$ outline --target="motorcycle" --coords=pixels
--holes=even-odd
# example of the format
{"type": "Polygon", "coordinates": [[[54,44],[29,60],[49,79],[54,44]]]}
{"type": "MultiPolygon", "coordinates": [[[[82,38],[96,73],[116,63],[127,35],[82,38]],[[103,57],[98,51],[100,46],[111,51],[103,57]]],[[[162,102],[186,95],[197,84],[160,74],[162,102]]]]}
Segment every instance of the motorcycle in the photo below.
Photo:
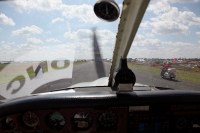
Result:
{"type": "Polygon", "coordinates": [[[162,78],[167,79],[175,79],[176,77],[176,68],[163,68],[162,67],[161,72],[160,74],[162,78]]]}

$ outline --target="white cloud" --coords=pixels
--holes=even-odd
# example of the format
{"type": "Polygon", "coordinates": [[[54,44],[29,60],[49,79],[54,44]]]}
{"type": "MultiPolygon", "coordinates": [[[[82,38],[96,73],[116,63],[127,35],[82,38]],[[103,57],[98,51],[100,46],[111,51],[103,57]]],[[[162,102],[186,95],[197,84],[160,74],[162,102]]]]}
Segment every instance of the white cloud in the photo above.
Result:
{"type": "Polygon", "coordinates": [[[183,24],[176,22],[164,20],[165,21],[154,20],[153,24],[152,22],[151,25],[153,33],[160,33],[165,34],[180,33],[187,33],[187,32],[189,28],[189,27],[183,24]]]}
{"type": "Polygon", "coordinates": [[[77,19],[82,22],[87,23],[97,23],[99,20],[95,15],[93,11],[93,6],[91,5],[83,4],[81,5],[62,5],[62,12],[63,16],[64,16],[70,19],[77,19]]]}
{"type": "Polygon", "coordinates": [[[195,44],[187,42],[175,41],[174,42],[170,41],[162,41],[156,38],[148,38],[145,36],[139,34],[137,35],[136,36],[134,40],[133,45],[141,47],[155,47],[153,48],[160,47],[180,47],[191,46],[195,46],[195,44]]]}
{"type": "MultiPolygon", "coordinates": [[[[71,32],[67,32],[63,35],[69,40],[72,40],[73,45],[77,46],[76,47],[76,58],[78,59],[89,58],[93,58],[93,45],[92,47],[93,39],[93,32],[91,28],[91,30],[87,29],[79,29],[79,30],[71,32]],[[73,43],[76,42],[75,44],[73,43]]],[[[97,39],[99,46],[100,47],[103,58],[111,58],[112,56],[112,52],[110,52],[114,50],[114,45],[116,37],[115,38],[115,33],[109,30],[105,29],[97,29],[96,32],[97,39]]]]}
{"type": "MultiPolygon", "coordinates": [[[[37,61],[46,60],[65,59],[69,59],[73,60],[74,58],[74,52],[75,46],[72,44],[67,43],[63,44],[53,45],[37,45],[26,42],[22,44],[19,44],[11,42],[1,41],[0,44],[0,60],[7,61],[5,60],[23,61],[37,61]]],[[[37,39],[29,39],[30,40],[40,40],[36,38],[37,39]]],[[[28,38],[27,40],[28,42],[28,38]]]]}
{"type": "Polygon", "coordinates": [[[173,3],[196,3],[200,2],[200,0],[168,0],[168,2],[173,3]]]}
{"type": "Polygon", "coordinates": [[[27,38],[26,42],[27,40],[27,44],[42,44],[44,42],[40,39],[36,38],[31,37],[33,38],[27,38]]]}
{"type": "Polygon", "coordinates": [[[78,41],[92,38],[92,31],[88,29],[79,29],[76,31],[69,31],[64,33],[64,37],[68,39],[74,40],[78,41]]]}
{"type": "Polygon", "coordinates": [[[196,34],[200,36],[200,32],[196,32],[196,34]]]}
{"type": "Polygon", "coordinates": [[[195,14],[194,12],[190,11],[181,11],[176,7],[172,7],[169,2],[165,1],[156,1],[155,3],[151,4],[148,10],[155,14],[155,17],[151,18],[149,21],[143,22],[141,26],[144,28],[148,28],[152,30],[153,33],[169,34],[180,33],[186,34],[187,33],[190,31],[191,26],[200,26],[200,17],[195,14]]]}
{"type": "Polygon", "coordinates": [[[37,60],[35,61],[44,60],[50,60],[63,59],[67,59],[74,60],[74,50],[73,45],[71,48],[69,44],[61,44],[59,45],[48,46],[34,45],[34,47],[33,47],[30,45],[25,46],[20,48],[20,53],[16,59],[15,57],[15,60],[19,60],[32,61],[37,60]],[[31,49],[29,51],[25,50],[27,49],[31,49]],[[27,52],[24,52],[25,51],[27,52]]]}
{"type": "Polygon", "coordinates": [[[56,44],[61,43],[61,41],[57,39],[53,38],[50,38],[46,39],[47,44],[48,43],[51,43],[56,44]]]}
{"type": "Polygon", "coordinates": [[[27,26],[23,27],[20,29],[13,31],[12,30],[12,35],[16,36],[21,35],[25,35],[36,34],[40,34],[44,31],[39,27],[34,25],[30,26],[27,26]]]}
{"type": "MultiPolygon", "coordinates": [[[[93,38],[93,32],[91,28],[91,30],[87,29],[79,29],[76,31],[69,32],[71,31],[69,31],[64,33],[64,37],[68,39],[77,40],[81,40],[85,39],[92,40],[93,38]]],[[[98,40],[110,40],[115,39],[115,33],[109,30],[105,29],[100,29],[102,30],[96,30],[96,33],[98,40]]]]}
{"type": "Polygon", "coordinates": [[[22,12],[25,11],[37,10],[42,11],[50,11],[55,10],[59,11],[62,15],[70,19],[78,19],[78,21],[86,23],[95,23],[99,22],[99,20],[95,15],[93,11],[93,5],[86,4],[78,5],[68,5],[63,3],[62,0],[25,0],[27,1],[22,0],[18,0],[13,2],[15,6],[18,10],[22,12]]]}
{"type": "Polygon", "coordinates": [[[11,19],[13,18],[10,18],[3,13],[0,13],[0,23],[4,24],[5,25],[15,26],[15,22],[11,19]]]}
{"type": "Polygon", "coordinates": [[[194,44],[190,44],[190,46],[186,46],[189,44],[184,44],[184,42],[165,42],[161,44],[163,45],[162,46],[142,47],[136,46],[133,48],[131,48],[130,52],[128,57],[137,58],[180,58],[178,57],[187,58],[200,58],[199,54],[200,48],[200,47],[194,46],[194,44]],[[172,43],[177,44],[179,44],[176,46],[172,45],[172,43]],[[184,45],[182,46],[178,46],[179,45],[184,45]],[[192,50],[192,54],[191,52],[192,50]]]}
{"type": "Polygon", "coordinates": [[[12,42],[1,41],[0,44],[0,60],[4,61],[8,61],[12,60],[16,57],[17,53],[17,49],[13,47],[16,45],[12,42]]]}
{"type": "Polygon", "coordinates": [[[45,11],[58,10],[62,4],[62,0],[24,0],[26,1],[22,0],[18,0],[13,2],[15,6],[16,6],[19,11],[21,11],[26,10],[24,11],[36,10],[45,11]]]}
{"type": "Polygon", "coordinates": [[[64,22],[64,19],[62,18],[56,17],[58,18],[54,18],[51,22],[53,24],[59,22],[64,22]]]}
{"type": "Polygon", "coordinates": [[[171,7],[169,3],[166,1],[153,1],[149,6],[147,9],[147,11],[151,11],[155,14],[165,13],[165,12],[169,11],[171,7]]]}
{"type": "MultiPolygon", "coordinates": [[[[71,51],[76,51],[75,55],[78,60],[79,59],[89,59],[93,58],[93,49],[92,44],[93,40],[92,36],[93,34],[92,30],[84,29],[79,29],[79,30],[71,32],[66,33],[64,37],[67,37],[66,42],[63,42],[55,38],[47,38],[43,40],[42,40],[38,38],[28,36],[26,41],[22,44],[11,45],[10,43],[9,46],[6,42],[1,42],[7,44],[7,45],[2,46],[1,44],[0,46],[0,59],[5,59],[5,57],[9,60],[44,60],[48,59],[49,60],[58,58],[60,59],[64,59],[74,55],[70,55],[71,51]],[[44,45],[37,45],[39,44],[46,44],[44,45]],[[5,52],[8,51],[8,48],[10,52],[5,52]],[[55,45],[50,45],[52,44],[57,44],[55,45]]],[[[101,50],[103,59],[107,57],[111,58],[112,56],[112,52],[114,48],[115,35],[116,34],[111,31],[105,29],[99,30],[97,28],[96,32],[99,44],[99,46],[102,51],[101,50]]]]}
{"type": "Polygon", "coordinates": [[[199,36],[199,40],[198,43],[200,44],[200,32],[196,32],[196,36],[197,34],[199,36]]]}
{"type": "Polygon", "coordinates": [[[200,51],[200,48],[198,43],[185,42],[179,41],[164,41],[154,38],[146,38],[145,36],[141,35],[136,35],[136,37],[134,40],[133,45],[130,50],[129,56],[127,57],[138,58],[177,58],[181,57],[192,58],[200,58],[199,52],[197,51],[200,51]]]}
{"type": "Polygon", "coordinates": [[[115,33],[111,31],[106,29],[101,29],[103,30],[97,30],[97,35],[99,39],[108,40],[116,39],[115,38],[116,34],[115,33]]]}
{"type": "Polygon", "coordinates": [[[154,46],[152,47],[161,46],[161,41],[157,39],[153,38],[148,38],[148,39],[145,37],[141,35],[136,35],[136,39],[135,37],[133,44],[134,46],[145,47],[150,47],[154,46]]]}

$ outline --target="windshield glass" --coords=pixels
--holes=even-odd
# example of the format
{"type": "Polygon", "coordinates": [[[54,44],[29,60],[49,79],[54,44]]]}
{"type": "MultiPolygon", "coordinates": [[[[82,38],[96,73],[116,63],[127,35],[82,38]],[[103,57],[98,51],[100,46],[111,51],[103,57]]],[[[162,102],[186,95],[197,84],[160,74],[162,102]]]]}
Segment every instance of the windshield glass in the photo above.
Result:
{"type": "MultiPolygon", "coordinates": [[[[19,97],[35,93],[47,92],[75,86],[108,86],[108,79],[116,38],[120,18],[113,22],[107,22],[100,19],[94,14],[93,7],[96,1],[70,0],[15,0],[13,1],[0,1],[0,94],[2,98],[10,98],[19,97]]],[[[165,87],[173,89],[197,90],[200,85],[200,8],[199,10],[200,1],[196,0],[187,1],[185,0],[163,0],[165,1],[152,0],[149,4],[128,55],[128,66],[132,69],[136,76],[136,82],[141,84],[160,87],[165,87]]],[[[116,0],[121,10],[123,0],[116,0]]]]}
{"type": "Polygon", "coordinates": [[[144,16],[136,36],[134,40],[128,56],[129,67],[133,70],[136,75],[137,82],[143,84],[149,85],[151,86],[166,87],[169,89],[174,89],[181,90],[179,89],[190,90],[199,90],[200,84],[200,7],[200,0],[161,0],[163,1],[156,0],[152,0],[149,5],[144,16]]]}
{"type": "MultiPolygon", "coordinates": [[[[75,84],[85,82],[91,82],[109,75],[109,70],[114,46],[119,19],[113,22],[107,22],[100,19],[96,16],[93,10],[93,7],[96,1],[86,1],[78,0],[74,1],[70,0],[30,0],[26,1],[22,0],[18,0],[14,1],[1,1],[0,4],[0,95],[7,98],[22,96],[33,93],[47,92],[53,90],[63,89],[75,84]]],[[[109,80],[105,79],[106,83],[102,81],[102,85],[107,85],[109,80]]],[[[118,0],[117,3],[121,6],[122,1],[118,0]]]]}

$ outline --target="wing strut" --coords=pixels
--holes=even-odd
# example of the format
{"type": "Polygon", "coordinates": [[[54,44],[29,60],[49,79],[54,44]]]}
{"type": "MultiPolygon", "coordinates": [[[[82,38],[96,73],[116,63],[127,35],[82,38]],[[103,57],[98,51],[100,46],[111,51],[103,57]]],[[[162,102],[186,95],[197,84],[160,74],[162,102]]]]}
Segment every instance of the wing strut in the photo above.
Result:
{"type": "Polygon", "coordinates": [[[124,0],[120,22],[118,26],[118,32],[116,37],[116,41],[115,45],[114,52],[112,60],[112,63],[110,71],[109,81],[108,86],[112,87],[113,85],[113,83],[114,73],[119,66],[121,57],[123,58],[121,59],[126,59],[127,56],[130,48],[132,44],[134,38],[139,26],[147,7],[149,2],[149,0],[124,0]]]}

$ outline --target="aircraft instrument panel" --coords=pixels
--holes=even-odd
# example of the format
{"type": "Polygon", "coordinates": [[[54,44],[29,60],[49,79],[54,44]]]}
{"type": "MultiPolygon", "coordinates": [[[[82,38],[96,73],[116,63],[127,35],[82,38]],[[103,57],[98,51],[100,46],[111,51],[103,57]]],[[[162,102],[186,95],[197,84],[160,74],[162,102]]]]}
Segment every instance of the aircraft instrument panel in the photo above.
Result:
{"type": "Polygon", "coordinates": [[[168,91],[153,92],[147,91],[136,92],[115,94],[115,92],[105,92],[75,93],[67,94],[63,93],[31,96],[26,97],[3,102],[0,105],[0,133],[200,133],[200,94],[195,92],[172,91],[174,92],[168,91]]]}

